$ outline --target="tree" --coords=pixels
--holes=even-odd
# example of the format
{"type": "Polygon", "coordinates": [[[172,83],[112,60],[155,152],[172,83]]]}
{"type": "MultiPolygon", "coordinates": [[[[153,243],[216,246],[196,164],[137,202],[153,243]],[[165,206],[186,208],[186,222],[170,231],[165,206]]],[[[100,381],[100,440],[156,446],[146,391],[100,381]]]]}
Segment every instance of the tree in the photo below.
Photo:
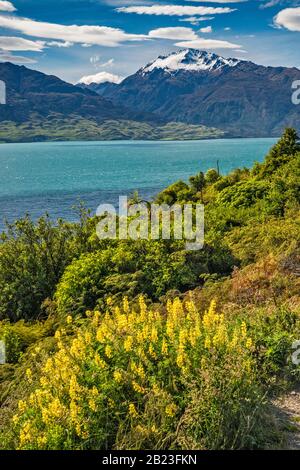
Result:
{"type": "Polygon", "coordinates": [[[203,201],[203,190],[205,186],[206,183],[204,174],[202,171],[200,172],[194,176],[190,177],[189,180],[192,190],[197,193],[198,192],[202,193],[201,194],[201,201],[203,201]]]}
{"type": "Polygon", "coordinates": [[[219,175],[218,171],[214,169],[210,169],[206,172],[205,176],[205,180],[208,184],[212,184],[218,180],[220,176],[219,175]]]}
{"type": "Polygon", "coordinates": [[[278,142],[272,148],[266,158],[265,163],[262,170],[263,176],[270,174],[277,170],[280,166],[288,161],[300,150],[300,146],[298,142],[299,138],[295,129],[291,128],[287,128],[278,142]]]}

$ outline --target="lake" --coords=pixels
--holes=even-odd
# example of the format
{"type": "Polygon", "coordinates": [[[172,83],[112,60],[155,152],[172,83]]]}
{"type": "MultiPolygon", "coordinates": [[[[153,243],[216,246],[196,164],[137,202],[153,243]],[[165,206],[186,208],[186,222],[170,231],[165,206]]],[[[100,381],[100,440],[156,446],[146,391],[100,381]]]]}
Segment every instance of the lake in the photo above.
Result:
{"type": "Polygon", "coordinates": [[[35,219],[46,211],[54,218],[62,217],[68,220],[76,220],[76,215],[72,207],[82,201],[95,213],[97,206],[103,203],[117,203],[119,195],[128,195],[137,189],[143,197],[149,199],[166,186],[180,179],[186,180],[195,173],[217,167],[218,160],[221,174],[225,174],[237,167],[250,167],[256,161],[262,161],[269,149],[276,139],[264,138],[254,139],[231,139],[165,142],[159,141],[65,142],[6,144],[0,144],[0,226],[2,230],[4,218],[12,221],[28,212],[35,219]]]}

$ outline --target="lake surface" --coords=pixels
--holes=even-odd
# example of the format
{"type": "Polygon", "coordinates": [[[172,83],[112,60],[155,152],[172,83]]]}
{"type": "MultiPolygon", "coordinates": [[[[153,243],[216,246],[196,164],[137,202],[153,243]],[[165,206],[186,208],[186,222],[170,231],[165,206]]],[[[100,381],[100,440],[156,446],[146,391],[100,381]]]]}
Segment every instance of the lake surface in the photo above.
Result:
{"type": "Polygon", "coordinates": [[[68,142],[5,144],[0,144],[0,228],[3,228],[3,219],[12,221],[28,212],[35,219],[47,211],[53,218],[62,217],[68,220],[76,220],[76,215],[72,207],[82,201],[95,213],[97,206],[103,203],[117,203],[119,195],[128,195],[137,189],[143,197],[149,199],[166,186],[180,179],[186,180],[195,173],[216,167],[218,160],[221,173],[225,174],[237,167],[249,167],[256,161],[262,161],[275,139],[230,139],[176,142],[123,141],[105,142],[68,142]]]}

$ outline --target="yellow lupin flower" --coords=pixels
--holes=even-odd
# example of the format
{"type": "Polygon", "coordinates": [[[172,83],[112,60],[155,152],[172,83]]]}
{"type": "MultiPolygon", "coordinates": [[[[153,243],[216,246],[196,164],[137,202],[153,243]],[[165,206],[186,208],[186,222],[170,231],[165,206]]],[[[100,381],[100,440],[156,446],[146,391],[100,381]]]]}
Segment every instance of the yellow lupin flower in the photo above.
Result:
{"type": "Polygon", "coordinates": [[[98,325],[100,321],[101,315],[99,311],[95,311],[94,314],[92,322],[93,325],[96,326],[98,325]]]}
{"type": "Polygon", "coordinates": [[[88,401],[89,407],[93,412],[96,412],[97,411],[97,407],[96,403],[94,399],[91,399],[88,401]]]}
{"type": "Polygon", "coordinates": [[[69,390],[69,394],[72,400],[77,398],[77,395],[80,390],[80,388],[77,382],[77,379],[75,375],[73,374],[71,377],[70,381],[69,390]]]}
{"type": "Polygon", "coordinates": [[[95,361],[95,362],[100,369],[105,369],[107,366],[106,362],[102,359],[98,353],[96,353],[94,357],[95,361]]]}
{"type": "Polygon", "coordinates": [[[23,400],[19,400],[18,404],[18,408],[21,413],[24,413],[26,409],[26,402],[23,400]]]}
{"type": "Polygon", "coordinates": [[[54,398],[52,402],[51,402],[49,406],[49,410],[50,416],[54,417],[55,418],[60,418],[62,415],[64,411],[64,409],[58,398],[54,398]]]}
{"type": "Polygon", "coordinates": [[[105,350],[105,355],[109,358],[113,357],[112,356],[112,349],[110,345],[106,345],[105,350]]]}
{"type": "Polygon", "coordinates": [[[169,318],[167,322],[166,333],[167,331],[167,336],[171,339],[173,339],[175,334],[174,333],[174,325],[173,323],[169,318]]]}
{"type": "Polygon", "coordinates": [[[135,381],[132,381],[132,387],[134,391],[141,394],[145,393],[145,389],[135,381]]]}
{"type": "Polygon", "coordinates": [[[30,443],[32,437],[31,430],[31,423],[28,421],[26,421],[23,425],[20,431],[20,443],[21,447],[26,444],[29,443],[30,443]]]}
{"type": "Polygon", "coordinates": [[[128,303],[128,299],[129,298],[125,297],[123,299],[123,309],[126,314],[128,314],[130,310],[129,301],[128,303]]]}
{"type": "Polygon", "coordinates": [[[12,420],[15,425],[18,424],[19,420],[20,419],[18,415],[17,414],[13,416],[12,420]]]}
{"type": "Polygon", "coordinates": [[[156,359],[157,357],[156,353],[155,352],[152,344],[150,344],[148,350],[149,353],[152,358],[156,359]]]}
{"type": "Polygon", "coordinates": [[[61,334],[60,330],[57,330],[55,333],[55,337],[56,339],[60,339],[61,338],[61,334]]]}
{"type": "Polygon", "coordinates": [[[214,300],[212,300],[210,304],[210,305],[209,309],[208,314],[212,316],[215,314],[216,310],[216,301],[214,300]]]}
{"type": "Polygon", "coordinates": [[[244,339],[247,335],[247,327],[245,321],[243,321],[241,325],[241,334],[244,339]]]}
{"type": "Polygon", "coordinates": [[[138,417],[138,413],[134,404],[132,403],[130,403],[128,407],[129,415],[133,418],[134,418],[138,417]]]}
{"type": "Polygon", "coordinates": [[[127,318],[125,314],[120,314],[118,317],[118,327],[121,331],[122,330],[126,329],[127,325],[127,318]]]}
{"type": "Polygon", "coordinates": [[[234,348],[236,347],[239,341],[239,335],[237,331],[235,330],[232,337],[230,344],[231,347],[234,348]]]}
{"type": "Polygon", "coordinates": [[[109,408],[113,409],[115,406],[116,405],[114,400],[110,398],[108,398],[108,404],[109,408]]]}
{"type": "Polygon", "coordinates": [[[154,425],[151,426],[151,431],[153,434],[157,434],[158,432],[158,430],[156,426],[154,425]]]}
{"type": "Polygon", "coordinates": [[[73,399],[70,403],[70,414],[71,420],[73,423],[77,422],[78,417],[80,410],[77,404],[73,399]]]}
{"type": "Polygon", "coordinates": [[[168,404],[165,409],[165,412],[168,417],[174,417],[176,413],[177,409],[177,406],[174,404],[168,404]]]}
{"type": "Polygon", "coordinates": [[[163,356],[167,356],[168,354],[168,346],[167,342],[165,338],[163,338],[161,350],[161,352],[163,356]]]}
{"type": "Polygon", "coordinates": [[[139,298],[139,302],[140,314],[143,316],[145,316],[147,311],[147,306],[145,302],[145,300],[143,296],[140,296],[139,298]]]}
{"type": "Polygon", "coordinates": [[[113,375],[116,382],[119,383],[122,381],[122,375],[120,371],[114,371],[113,375]]]}
{"type": "Polygon", "coordinates": [[[87,344],[91,344],[92,340],[92,337],[90,332],[85,332],[84,339],[85,339],[85,343],[87,344]]]}
{"type": "Polygon", "coordinates": [[[94,386],[93,387],[91,391],[93,397],[97,397],[99,396],[99,392],[97,388],[94,386]]]}
{"type": "Polygon", "coordinates": [[[26,375],[29,383],[32,383],[32,372],[30,368],[27,368],[26,371],[26,375]]]}
{"type": "Polygon", "coordinates": [[[67,322],[68,324],[72,324],[73,320],[72,316],[70,315],[68,315],[67,318],[67,322]]]}
{"type": "Polygon", "coordinates": [[[151,341],[154,343],[156,343],[158,339],[158,335],[157,330],[155,327],[152,327],[151,334],[151,341]]]}
{"type": "Polygon", "coordinates": [[[206,369],[207,367],[207,361],[205,357],[202,357],[200,362],[201,364],[201,369],[206,369]]]}
{"type": "Polygon", "coordinates": [[[183,352],[181,352],[177,355],[177,359],[176,361],[179,368],[183,368],[185,364],[185,356],[183,352]]]}
{"type": "Polygon", "coordinates": [[[37,439],[38,446],[39,448],[43,447],[47,444],[47,440],[46,436],[39,436],[37,439]]]}
{"type": "Polygon", "coordinates": [[[124,344],[124,348],[126,352],[130,352],[132,350],[133,340],[132,336],[129,336],[125,339],[124,344]]]}

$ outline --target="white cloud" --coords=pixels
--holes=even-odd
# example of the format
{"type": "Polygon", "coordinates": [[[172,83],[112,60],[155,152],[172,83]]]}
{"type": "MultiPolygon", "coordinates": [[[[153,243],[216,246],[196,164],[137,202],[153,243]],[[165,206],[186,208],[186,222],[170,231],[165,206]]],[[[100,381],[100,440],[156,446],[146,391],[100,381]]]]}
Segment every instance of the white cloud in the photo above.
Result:
{"type": "Polygon", "coordinates": [[[291,6],[297,6],[297,4],[299,4],[298,0],[270,0],[266,2],[268,3],[264,3],[259,6],[260,9],[265,9],[274,7],[278,5],[281,5],[288,4],[291,6]]]}
{"type": "Polygon", "coordinates": [[[221,7],[213,8],[215,7],[196,6],[166,5],[153,5],[149,6],[137,6],[116,8],[118,12],[129,13],[143,14],[150,15],[181,16],[187,16],[200,15],[198,16],[219,14],[230,13],[236,10],[231,8],[225,7],[221,7]]]}
{"type": "Polygon", "coordinates": [[[212,28],[211,26],[207,26],[207,27],[200,28],[199,32],[200,31],[202,33],[212,33],[212,28]]]}
{"type": "Polygon", "coordinates": [[[0,36],[0,49],[4,50],[5,51],[35,51],[39,52],[43,50],[45,43],[41,41],[33,41],[17,37],[0,36]]]}
{"type": "Polygon", "coordinates": [[[113,74],[103,71],[96,74],[87,76],[83,76],[78,82],[79,83],[88,85],[92,83],[96,83],[99,84],[107,82],[114,83],[118,84],[119,83],[123,80],[123,78],[117,75],[113,74]]]}
{"type": "Polygon", "coordinates": [[[72,44],[74,43],[67,41],[63,42],[59,41],[49,41],[51,42],[47,42],[47,46],[52,46],[62,48],[68,48],[74,45],[72,44]]]}
{"type": "Polygon", "coordinates": [[[193,16],[191,17],[190,17],[179,19],[180,22],[187,22],[197,26],[200,22],[209,21],[214,19],[214,17],[199,17],[193,16]]]}
{"type": "Polygon", "coordinates": [[[100,67],[109,67],[113,66],[114,62],[114,59],[112,58],[107,61],[101,64],[101,63],[96,66],[100,67]]]}
{"type": "Polygon", "coordinates": [[[36,63],[36,60],[26,57],[20,56],[16,56],[12,54],[6,53],[1,53],[1,50],[0,52],[0,62],[10,62],[18,64],[31,64],[36,63]]]}
{"type": "Polygon", "coordinates": [[[93,64],[95,68],[110,67],[114,64],[114,59],[112,58],[107,61],[103,63],[100,63],[101,59],[102,58],[98,55],[94,55],[96,56],[91,56],[89,60],[91,64],[93,64]]]}
{"type": "Polygon", "coordinates": [[[12,3],[8,1],[0,1],[0,10],[3,11],[11,12],[16,11],[16,9],[12,3]]]}
{"type": "Polygon", "coordinates": [[[224,30],[227,31],[231,31],[231,28],[229,27],[225,27],[224,30]]]}
{"type": "Polygon", "coordinates": [[[299,31],[300,33],[300,7],[296,8],[288,8],[281,11],[280,11],[274,19],[274,22],[275,26],[285,28],[291,31],[299,31]]]}
{"type": "Polygon", "coordinates": [[[187,0],[193,2],[210,3],[228,4],[229,3],[243,3],[249,1],[247,0],[187,0]]]}
{"type": "Polygon", "coordinates": [[[19,18],[12,16],[0,15],[0,27],[15,30],[29,36],[63,41],[88,45],[95,45],[111,47],[118,46],[120,43],[128,41],[144,40],[148,36],[132,34],[128,34],[120,29],[103,26],[72,25],[68,26],[64,25],[44,22],[40,22],[24,18],[19,18]]]}
{"type": "Polygon", "coordinates": [[[190,40],[197,39],[197,35],[196,34],[191,28],[183,27],[167,27],[165,28],[160,28],[153,30],[152,29],[149,33],[149,37],[152,38],[170,39],[181,40],[190,40]]]}
{"type": "Polygon", "coordinates": [[[204,50],[211,49],[239,49],[242,47],[241,46],[227,41],[201,38],[199,37],[198,39],[191,41],[184,41],[176,43],[175,45],[179,47],[204,50]]]}

